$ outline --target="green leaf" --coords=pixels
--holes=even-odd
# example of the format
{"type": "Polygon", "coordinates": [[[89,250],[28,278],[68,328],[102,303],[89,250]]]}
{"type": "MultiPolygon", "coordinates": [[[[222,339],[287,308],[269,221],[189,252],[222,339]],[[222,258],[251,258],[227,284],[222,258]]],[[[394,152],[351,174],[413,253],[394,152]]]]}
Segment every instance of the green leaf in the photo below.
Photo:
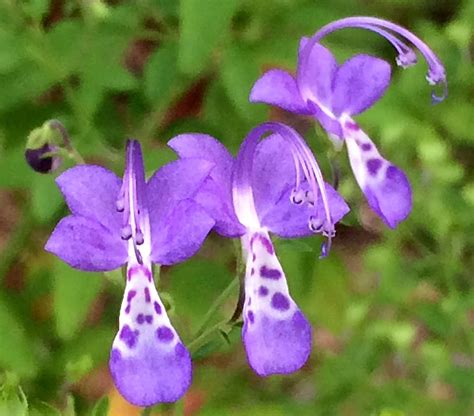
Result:
{"type": "Polygon", "coordinates": [[[144,89],[145,95],[152,105],[161,109],[166,108],[179,88],[182,88],[182,82],[178,85],[180,79],[177,66],[177,49],[175,43],[170,43],[159,47],[151,56],[147,62],[144,69],[144,89]]]}
{"type": "Polygon", "coordinates": [[[109,407],[109,400],[107,396],[101,398],[95,405],[93,409],[92,408],[91,416],[107,416],[109,407]]]}
{"type": "Polygon", "coordinates": [[[235,0],[182,0],[180,11],[180,29],[181,29],[179,41],[179,67],[185,74],[197,74],[206,66],[206,62],[214,48],[227,32],[230,26],[231,19],[239,3],[235,0]]]}
{"type": "Polygon", "coordinates": [[[69,339],[73,338],[84,320],[91,304],[100,290],[102,278],[98,273],[87,273],[73,269],[59,260],[55,262],[54,271],[53,289],[54,301],[54,314],[56,322],[56,329],[59,336],[64,339],[69,339]]]}
{"type": "Polygon", "coordinates": [[[253,52],[243,48],[233,47],[227,50],[223,60],[221,71],[221,75],[223,83],[229,97],[241,115],[248,120],[255,122],[263,121],[267,110],[264,106],[256,106],[248,101],[251,89],[260,72],[256,56],[253,52]]]}
{"type": "Polygon", "coordinates": [[[1,337],[0,360],[0,368],[4,368],[14,370],[19,376],[26,377],[30,377],[34,376],[38,368],[37,356],[32,347],[32,343],[25,331],[23,324],[14,313],[7,300],[0,293],[0,331],[1,337]]]}

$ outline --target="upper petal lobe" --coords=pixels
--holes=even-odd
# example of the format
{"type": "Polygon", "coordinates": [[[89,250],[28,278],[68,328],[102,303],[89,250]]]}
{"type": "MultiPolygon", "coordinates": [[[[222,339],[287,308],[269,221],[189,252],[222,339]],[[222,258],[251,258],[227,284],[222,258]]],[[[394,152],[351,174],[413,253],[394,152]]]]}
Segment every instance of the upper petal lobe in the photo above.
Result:
{"type": "Polygon", "coordinates": [[[116,203],[119,193],[122,181],[112,172],[102,167],[93,165],[78,165],[62,173],[56,180],[59,187],[65,198],[67,204],[73,214],[78,215],[95,220],[105,226],[110,230],[118,230],[121,226],[121,214],[117,212],[116,203]]]}
{"type": "Polygon", "coordinates": [[[79,216],[74,215],[63,218],[58,224],[46,244],[45,249],[54,254],[73,267],[85,271],[106,271],[115,269],[121,266],[126,262],[128,257],[127,250],[127,243],[120,238],[120,230],[116,230],[113,233],[100,223],[94,220],[79,216]]]}

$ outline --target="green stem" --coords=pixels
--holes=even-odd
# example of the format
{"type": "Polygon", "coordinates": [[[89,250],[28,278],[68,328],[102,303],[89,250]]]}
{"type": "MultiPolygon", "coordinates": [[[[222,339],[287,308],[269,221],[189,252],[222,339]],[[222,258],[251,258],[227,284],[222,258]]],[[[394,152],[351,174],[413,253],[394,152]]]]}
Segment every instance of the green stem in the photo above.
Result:
{"type": "Polygon", "coordinates": [[[214,325],[209,328],[200,335],[195,338],[190,342],[189,342],[187,346],[191,354],[197,350],[201,345],[205,339],[206,339],[215,332],[223,327],[228,325],[228,319],[224,319],[226,320],[221,321],[214,325]]]}
{"type": "Polygon", "coordinates": [[[238,287],[239,281],[238,277],[235,277],[224,290],[215,300],[207,312],[203,319],[203,321],[193,337],[195,341],[200,335],[204,333],[206,327],[213,318],[216,312],[227,299],[232,292],[238,287]]]}

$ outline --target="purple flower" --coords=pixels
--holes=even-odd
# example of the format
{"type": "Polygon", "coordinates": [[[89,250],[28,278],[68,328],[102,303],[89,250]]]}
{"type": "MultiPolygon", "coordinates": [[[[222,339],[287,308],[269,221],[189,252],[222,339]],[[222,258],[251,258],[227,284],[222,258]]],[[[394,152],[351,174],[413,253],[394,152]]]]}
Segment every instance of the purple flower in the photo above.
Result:
{"type": "Polygon", "coordinates": [[[148,406],[158,402],[172,402],[178,400],[190,386],[192,373],[190,355],[170,322],[154,284],[151,263],[170,264],[179,262],[193,255],[198,249],[215,222],[200,205],[193,201],[192,197],[206,180],[214,165],[204,160],[182,160],[170,163],[159,170],[146,183],[141,149],[138,141],[130,140],[127,145],[125,174],[122,181],[112,172],[99,166],[81,165],[68,170],[57,178],[57,182],[72,213],[59,222],[46,245],[46,249],[59,257],[73,267],[87,271],[103,271],[112,270],[127,264],[126,287],[119,317],[119,331],[114,340],[109,363],[111,372],[117,388],[128,401],[139,406],[148,406]]]}
{"type": "MultiPolygon", "coordinates": [[[[195,198],[216,220],[216,231],[227,237],[241,237],[243,251],[246,261],[243,339],[250,365],[261,376],[290,373],[302,367],[308,359],[311,349],[311,326],[290,295],[284,272],[276,255],[269,231],[283,238],[300,237],[319,232],[331,239],[335,233],[334,225],[350,210],[345,202],[333,188],[324,182],[315,158],[300,136],[291,128],[279,123],[265,123],[253,129],[243,143],[236,160],[230,154],[215,138],[201,134],[186,134],[175,137],[168,143],[183,160],[206,160],[216,165],[195,198]],[[274,133],[260,143],[262,135],[274,133]]],[[[323,250],[324,255],[329,247],[329,243],[323,250]]]]}
{"type": "Polygon", "coordinates": [[[351,166],[357,181],[364,193],[371,208],[392,228],[407,217],[412,207],[412,192],[406,175],[397,167],[381,156],[375,145],[352,118],[369,108],[382,97],[390,82],[391,66],[384,60],[363,54],[355,55],[340,66],[331,52],[319,43],[324,36],[337,30],[350,27],[361,28],[373,31],[386,38],[394,46],[398,53],[396,63],[404,68],[416,63],[416,53],[401,38],[414,45],[426,59],[429,67],[427,79],[431,85],[444,84],[444,93],[442,97],[432,95],[433,102],[442,101],[447,93],[445,70],[439,59],[427,45],[412,33],[402,27],[384,20],[370,17],[352,17],[333,22],[325,26],[311,38],[302,38],[299,49],[297,73],[295,77],[284,71],[276,69],[266,72],[254,85],[250,95],[250,101],[267,103],[278,106],[288,111],[303,115],[310,115],[316,118],[335,142],[346,141],[351,166]]]}

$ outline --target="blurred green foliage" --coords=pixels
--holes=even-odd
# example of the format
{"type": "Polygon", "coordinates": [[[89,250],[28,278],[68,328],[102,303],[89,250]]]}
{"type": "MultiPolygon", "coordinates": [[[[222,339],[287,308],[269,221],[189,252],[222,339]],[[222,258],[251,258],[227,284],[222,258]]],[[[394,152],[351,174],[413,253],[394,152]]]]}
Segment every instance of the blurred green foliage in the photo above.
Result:
{"type": "MultiPolygon", "coordinates": [[[[424,62],[406,71],[395,68],[392,85],[385,97],[359,120],[387,157],[406,171],[414,188],[414,208],[410,217],[395,231],[384,229],[368,210],[353,178],[344,153],[336,155],[343,175],[340,188],[353,210],[339,231],[330,258],[318,261],[319,238],[276,242],[294,297],[314,325],[314,350],[308,366],[293,376],[259,379],[246,365],[238,327],[210,338],[195,354],[194,384],[184,401],[184,413],[190,415],[468,415],[474,413],[474,294],[472,282],[474,235],[474,178],[472,168],[474,156],[474,1],[392,0],[369,2],[354,0],[137,0],[133,1],[65,0],[1,0],[0,11],[0,371],[0,415],[139,414],[117,409],[117,395],[98,401],[112,389],[105,365],[116,328],[121,297],[120,272],[102,276],[74,271],[42,250],[53,225],[67,211],[52,177],[33,173],[22,158],[27,134],[48,119],[59,118],[68,128],[78,150],[88,161],[122,171],[122,151],[128,135],[142,140],[150,173],[174,157],[164,143],[179,132],[196,131],[213,134],[234,152],[249,129],[268,118],[279,119],[298,127],[311,142],[329,178],[329,159],[334,157],[321,130],[314,130],[311,123],[265,106],[248,104],[248,92],[260,73],[271,66],[295,70],[298,40],[331,20],[351,15],[376,15],[401,23],[424,38],[446,63],[450,95],[444,103],[431,107],[424,62]]],[[[197,257],[183,264],[162,270],[159,287],[171,309],[171,318],[187,343],[201,326],[210,306],[231,281],[236,271],[233,243],[211,236],[197,257]]],[[[325,41],[341,59],[361,50],[394,61],[394,52],[383,40],[367,32],[350,30],[332,35],[325,41]]],[[[235,289],[211,318],[210,325],[231,316],[238,296],[235,289]]],[[[157,406],[164,412],[170,412],[170,406],[157,406]]]]}

